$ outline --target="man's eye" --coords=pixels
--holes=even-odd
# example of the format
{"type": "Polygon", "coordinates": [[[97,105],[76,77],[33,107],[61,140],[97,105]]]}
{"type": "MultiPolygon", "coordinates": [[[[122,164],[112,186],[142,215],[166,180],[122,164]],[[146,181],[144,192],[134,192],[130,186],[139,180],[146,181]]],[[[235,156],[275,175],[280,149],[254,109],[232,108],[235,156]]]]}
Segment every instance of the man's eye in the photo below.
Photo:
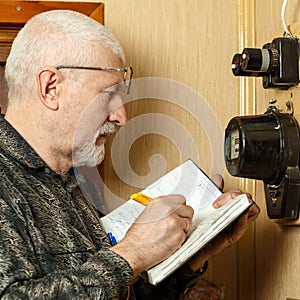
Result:
{"type": "Polygon", "coordinates": [[[109,98],[109,100],[116,96],[118,93],[117,91],[113,90],[109,91],[111,90],[106,90],[102,92],[109,98]]]}
{"type": "Polygon", "coordinates": [[[103,93],[105,93],[109,99],[110,101],[113,97],[118,96],[119,96],[125,91],[125,87],[124,84],[118,84],[114,85],[114,86],[103,91],[103,93]]]}
{"type": "Polygon", "coordinates": [[[115,91],[109,91],[108,94],[109,100],[113,99],[118,93],[115,91]]]}
{"type": "Polygon", "coordinates": [[[116,91],[118,91],[120,93],[124,92],[126,90],[126,86],[125,83],[120,83],[116,85],[116,91]]]}
{"type": "Polygon", "coordinates": [[[119,92],[115,90],[106,90],[102,92],[102,94],[105,98],[107,102],[111,102],[115,100],[114,99],[118,96],[119,96],[119,92]]]}

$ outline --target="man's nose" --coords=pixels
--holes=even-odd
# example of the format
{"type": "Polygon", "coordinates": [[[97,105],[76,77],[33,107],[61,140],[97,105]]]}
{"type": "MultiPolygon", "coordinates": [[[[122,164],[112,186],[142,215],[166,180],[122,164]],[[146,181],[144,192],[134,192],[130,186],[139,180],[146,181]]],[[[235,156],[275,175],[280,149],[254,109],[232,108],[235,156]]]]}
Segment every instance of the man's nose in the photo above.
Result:
{"type": "Polygon", "coordinates": [[[119,125],[124,125],[127,121],[126,111],[124,105],[119,106],[119,107],[109,114],[108,119],[110,122],[114,122],[118,124],[119,125]]]}

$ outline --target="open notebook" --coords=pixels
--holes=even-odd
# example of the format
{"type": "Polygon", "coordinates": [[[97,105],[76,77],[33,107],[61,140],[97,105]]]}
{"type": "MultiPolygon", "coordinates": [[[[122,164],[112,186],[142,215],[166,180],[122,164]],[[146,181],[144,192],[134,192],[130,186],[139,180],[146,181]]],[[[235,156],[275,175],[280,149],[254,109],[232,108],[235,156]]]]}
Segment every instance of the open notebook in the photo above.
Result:
{"type": "MultiPolygon", "coordinates": [[[[164,261],[146,271],[146,274],[150,283],[157,284],[169,275],[189,259],[253,204],[248,202],[246,195],[240,195],[225,205],[218,209],[213,208],[212,204],[221,194],[218,188],[192,160],[188,160],[165,175],[143,190],[143,193],[153,198],[164,195],[173,194],[181,194],[185,196],[188,205],[192,206],[194,210],[194,216],[192,222],[192,228],[185,242],[180,249],[179,249],[164,261]]],[[[124,237],[128,229],[145,208],[144,205],[130,199],[101,219],[104,228],[107,233],[112,233],[118,243],[124,237]]]]}

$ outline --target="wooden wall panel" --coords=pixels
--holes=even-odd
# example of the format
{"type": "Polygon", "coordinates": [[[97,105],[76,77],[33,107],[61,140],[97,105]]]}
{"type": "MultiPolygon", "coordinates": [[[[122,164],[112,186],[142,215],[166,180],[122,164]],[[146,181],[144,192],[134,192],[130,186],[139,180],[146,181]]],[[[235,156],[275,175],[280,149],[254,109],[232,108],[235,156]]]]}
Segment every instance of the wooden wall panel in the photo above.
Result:
{"type": "MultiPolygon", "coordinates": [[[[257,197],[263,210],[257,223],[256,240],[256,300],[263,300],[268,299],[277,300],[281,300],[289,298],[300,299],[300,287],[299,283],[300,263],[300,227],[286,226],[281,226],[272,221],[267,218],[264,202],[263,188],[260,181],[257,190],[257,197]]],[[[271,41],[275,36],[282,36],[283,32],[283,27],[281,21],[281,6],[283,1],[271,0],[256,0],[256,46],[260,47],[264,44],[271,41]]],[[[257,112],[262,113],[266,110],[269,99],[273,98],[278,99],[278,106],[285,110],[285,102],[290,100],[291,91],[293,92],[293,100],[295,111],[295,115],[300,121],[300,98],[299,87],[288,91],[265,90],[262,88],[261,79],[256,79],[257,83],[257,112]]],[[[289,0],[286,9],[285,17],[287,25],[300,21],[300,2],[296,0],[289,0]]],[[[297,31],[295,35],[300,36],[300,31],[297,31]]]]}
{"type": "MultiPolygon", "coordinates": [[[[232,76],[230,68],[232,55],[248,45],[259,47],[271,40],[282,28],[280,17],[282,1],[276,0],[239,0],[227,1],[215,0],[211,1],[197,0],[184,1],[136,0],[127,1],[115,0],[105,0],[105,24],[114,32],[121,42],[127,55],[127,60],[134,68],[136,78],[151,76],[175,80],[187,85],[202,95],[212,109],[224,130],[228,122],[234,115],[265,112],[270,97],[279,98],[279,105],[284,106],[284,102],[290,98],[290,92],[276,92],[263,89],[259,78],[241,80],[232,76]]],[[[284,300],[288,297],[300,300],[300,286],[298,282],[300,267],[300,227],[284,227],[267,218],[263,190],[261,182],[243,181],[233,178],[224,171],[226,183],[225,190],[236,188],[238,185],[250,192],[255,192],[254,197],[263,211],[256,224],[238,246],[233,246],[211,260],[206,277],[215,283],[226,287],[226,300],[284,300]]],[[[197,147],[200,155],[198,163],[209,173],[214,158],[211,152],[212,147],[220,147],[220,141],[215,141],[214,137],[208,136],[204,129],[188,110],[184,100],[180,106],[157,99],[144,99],[127,103],[128,117],[133,120],[140,114],[159,113],[176,119],[197,142],[197,147]]],[[[152,154],[160,154],[165,158],[168,170],[181,162],[180,152],[172,142],[172,137],[161,137],[154,132],[139,138],[133,143],[127,157],[135,173],[144,176],[150,172],[149,160],[152,154]]],[[[110,158],[110,148],[108,143],[107,152],[108,156],[101,171],[105,179],[105,183],[114,194],[126,200],[131,192],[136,190],[135,186],[122,181],[112,169],[110,158]]],[[[300,20],[300,3],[296,0],[289,0],[286,13],[287,23],[293,23],[300,20]]],[[[300,118],[300,93],[293,90],[296,117],[300,118]]]]}
{"type": "MultiPolygon", "coordinates": [[[[237,256],[238,261],[237,270],[238,285],[237,288],[237,299],[254,300],[255,280],[255,253],[254,249],[255,229],[255,224],[248,231],[243,239],[238,243],[237,256]],[[244,272],[246,268],[248,272],[244,272]]],[[[239,0],[237,9],[238,19],[239,54],[244,47],[255,47],[255,3],[251,0],[239,0]]],[[[256,83],[253,78],[245,77],[238,77],[239,85],[239,99],[237,100],[239,104],[239,115],[253,115],[256,111],[256,102],[255,93],[256,83]]],[[[253,195],[255,200],[256,188],[255,181],[243,178],[239,178],[239,187],[242,191],[246,191],[253,195]]]]}
{"type": "MultiPolygon", "coordinates": [[[[280,104],[289,99],[289,92],[275,92],[263,90],[260,79],[238,79],[232,77],[229,66],[233,54],[247,46],[260,47],[271,39],[281,28],[280,13],[282,1],[273,0],[239,1],[215,1],[214,5],[206,1],[189,1],[184,4],[178,1],[144,1],[130,5],[117,1],[106,1],[106,23],[117,35],[127,51],[129,62],[134,66],[137,76],[160,76],[181,81],[200,92],[212,106],[224,128],[231,117],[237,114],[263,113],[266,109],[269,99],[274,96],[280,99],[280,104]],[[122,19],[123,14],[127,16],[126,20],[122,19]]],[[[297,281],[300,267],[299,254],[299,227],[282,227],[267,218],[262,184],[258,181],[256,189],[253,181],[238,181],[232,178],[225,171],[226,189],[234,188],[238,184],[249,192],[255,192],[254,198],[260,205],[262,212],[257,223],[237,247],[232,247],[222,254],[211,260],[207,278],[226,287],[226,299],[255,300],[296,298],[300,299],[299,285],[297,281]]],[[[168,156],[171,152],[165,143],[158,143],[158,137],[153,137],[152,142],[141,148],[141,153],[147,149],[147,153],[157,153],[165,147],[167,161],[172,164],[177,161],[178,156],[168,156]]],[[[292,23],[299,20],[299,0],[289,0],[286,13],[287,22],[292,23]]],[[[135,153],[134,167],[142,161],[143,168],[147,163],[141,154],[135,153]]],[[[130,108],[130,118],[147,108],[142,104],[137,108],[130,108]]],[[[294,90],[294,101],[297,117],[300,108],[298,92],[294,90]]],[[[176,118],[184,116],[184,112],[171,109],[176,118]]],[[[153,104],[152,109],[162,109],[162,112],[169,112],[167,108],[153,104]]],[[[126,197],[129,193],[122,187],[117,191],[126,197]]],[[[210,149],[200,149],[206,158],[210,149]]],[[[205,140],[205,136],[200,136],[199,141],[205,140]]],[[[112,182],[115,176],[110,174],[112,182]]],[[[200,164],[207,165],[200,160],[200,164]]],[[[197,132],[195,127],[192,132],[197,132]]]]}
{"type": "MultiPolygon", "coordinates": [[[[110,0],[105,2],[105,23],[117,36],[124,47],[127,54],[128,63],[134,67],[136,78],[151,76],[173,79],[189,86],[202,95],[209,104],[220,123],[223,132],[230,118],[240,113],[239,80],[231,75],[231,61],[234,53],[240,50],[239,37],[240,33],[238,19],[239,1],[214,1],[214,3],[202,0],[193,0],[184,2],[175,0],[169,1],[151,0],[135,1],[124,1],[110,0]]],[[[249,252],[252,260],[253,254],[253,242],[251,250],[247,243],[241,249],[247,248],[247,254],[238,258],[238,246],[233,246],[209,261],[210,266],[206,276],[209,280],[226,287],[226,300],[238,299],[240,291],[238,286],[244,279],[246,289],[243,294],[249,295],[253,294],[253,277],[249,283],[249,279],[253,274],[253,264],[249,260],[249,252]]],[[[208,136],[192,117],[190,112],[174,105],[157,100],[145,100],[130,104],[127,108],[129,118],[133,119],[140,114],[152,112],[158,112],[172,117],[179,121],[196,140],[200,155],[198,163],[209,173],[211,165],[213,160],[220,159],[211,156],[211,147],[219,148],[223,164],[223,140],[208,136]]],[[[172,142],[172,136],[164,139],[154,133],[151,137],[143,137],[133,144],[129,155],[132,167],[137,172],[149,172],[149,158],[151,154],[161,153],[166,160],[169,169],[180,163],[180,157],[172,142]]],[[[111,172],[109,157],[104,164],[104,177],[111,189],[125,200],[136,188],[122,182],[115,173],[111,172]]],[[[239,184],[238,179],[230,177],[225,170],[226,190],[236,188],[239,184]]],[[[214,121],[210,121],[209,126],[214,126],[214,121]]],[[[176,127],[172,133],[176,135],[176,127]]],[[[182,99],[183,106],[186,99],[182,99]]],[[[246,300],[250,298],[240,298],[246,300]]]]}

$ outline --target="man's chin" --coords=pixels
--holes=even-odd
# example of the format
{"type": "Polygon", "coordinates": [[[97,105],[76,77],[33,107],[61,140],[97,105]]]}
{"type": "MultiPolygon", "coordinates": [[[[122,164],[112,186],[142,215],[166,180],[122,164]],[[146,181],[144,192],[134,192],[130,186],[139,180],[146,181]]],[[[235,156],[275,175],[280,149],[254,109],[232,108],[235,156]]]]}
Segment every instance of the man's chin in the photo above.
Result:
{"type": "Polygon", "coordinates": [[[86,155],[82,153],[78,153],[78,154],[73,156],[73,166],[76,167],[80,167],[84,166],[91,167],[95,167],[101,163],[104,159],[105,153],[104,145],[103,144],[99,146],[96,146],[95,152],[91,154],[93,155],[86,155]]]}
{"type": "Polygon", "coordinates": [[[99,165],[103,160],[103,158],[102,158],[95,161],[96,160],[90,161],[91,160],[80,161],[74,162],[73,165],[75,167],[95,167],[99,165]]]}

